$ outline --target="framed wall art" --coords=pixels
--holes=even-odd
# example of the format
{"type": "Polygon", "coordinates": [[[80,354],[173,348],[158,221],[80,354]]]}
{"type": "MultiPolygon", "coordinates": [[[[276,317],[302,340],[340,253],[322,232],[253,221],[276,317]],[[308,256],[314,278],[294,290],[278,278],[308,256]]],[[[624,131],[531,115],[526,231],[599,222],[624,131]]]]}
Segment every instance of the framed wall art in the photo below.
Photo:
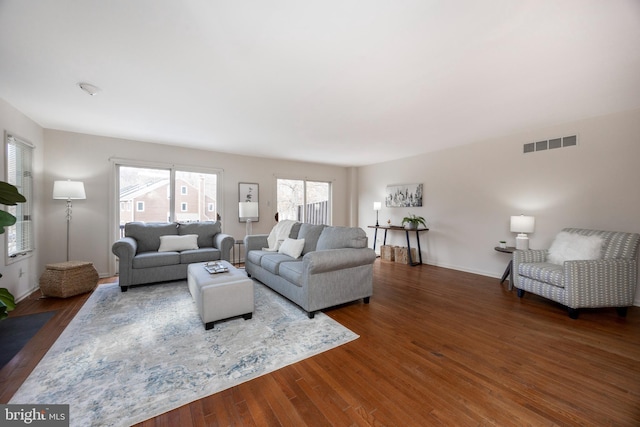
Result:
{"type": "Polygon", "coordinates": [[[385,203],[386,207],[421,207],[423,202],[423,184],[403,184],[399,185],[387,185],[386,190],[385,203]]]}

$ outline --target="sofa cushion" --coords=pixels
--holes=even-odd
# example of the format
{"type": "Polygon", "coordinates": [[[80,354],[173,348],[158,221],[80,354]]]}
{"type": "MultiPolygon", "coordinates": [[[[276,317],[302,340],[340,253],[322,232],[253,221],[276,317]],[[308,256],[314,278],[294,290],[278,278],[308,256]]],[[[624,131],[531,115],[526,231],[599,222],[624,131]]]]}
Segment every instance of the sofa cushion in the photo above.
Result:
{"type": "Polygon", "coordinates": [[[158,250],[160,252],[172,252],[170,251],[178,252],[188,250],[198,249],[197,240],[198,236],[194,234],[188,235],[170,235],[160,236],[160,246],[158,250]]]}
{"type": "Polygon", "coordinates": [[[180,264],[180,254],[177,252],[162,252],[152,251],[137,254],[133,259],[132,264],[133,269],[144,268],[161,267],[163,266],[180,264]]]}
{"type": "Polygon", "coordinates": [[[141,222],[131,222],[125,224],[125,236],[134,238],[138,244],[137,253],[140,253],[159,250],[160,244],[160,236],[167,235],[178,235],[178,227],[176,223],[168,223],[164,222],[158,223],[151,222],[147,223],[141,222]]]}
{"type": "Polygon", "coordinates": [[[279,266],[279,275],[283,278],[301,288],[302,284],[302,278],[303,264],[302,260],[297,260],[295,261],[291,261],[281,262],[279,266]]]}
{"type": "Polygon", "coordinates": [[[219,260],[221,259],[221,251],[215,248],[202,248],[195,250],[189,250],[180,252],[180,264],[187,264],[203,262],[219,260]]]}
{"type": "Polygon", "coordinates": [[[302,223],[300,222],[296,222],[292,227],[289,236],[290,238],[297,239],[299,234],[302,223]]]}
{"type": "Polygon", "coordinates": [[[213,247],[214,239],[214,235],[221,233],[221,222],[217,221],[202,221],[204,222],[183,223],[179,223],[178,232],[181,235],[197,234],[197,243],[199,248],[208,247],[213,247]]]}
{"type": "Polygon", "coordinates": [[[551,263],[522,263],[518,265],[518,275],[559,287],[564,288],[564,281],[563,266],[551,263]]]}
{"type": "Polygon", "coordinates": [[[315,251],[319,237],[323,230],[327,226],[320,224],[322,225],[316,225],[304,223],[300,226],[300,230],[297,237],[299,239],[305,239],[304,249],[302,253],[304,254],[315,251]]]}
{"type": "Polygon", "coordinates": [[[287,238],[280,246],[278,252],[289,256],[295,259],[299,258],[301,254],[303,249],[304,249],[305,239],[296,239],[287,238]]]}
{"type": "Polygon", "coordinates": [[[261,267],[275,275],[279,275],[279,267],[282,262],[292,261],[293,260],[290,256],[282,254],[276,253],[272,253],[267,255],[262,256],[261,261],[261,267]]]}
{"type": "Polygon", "coordinates": [[[604,240],[602,237],[597,235],[587,236],[563,231],[557,234],[548,251],[548,261],[555,264],[562,265],[565,261],[576,260],[593,260],[600,259],[604,240]]]}
{"type": "Polygon", "coordinates": [[[365,232],[361,228],[355,227],[339,227],[326,227],[322,230],[317,243],[316,250],[322,250],[348,248],[367,248],[367,237],[365,232]]]}
{"type": "Polygon", "coordinates": [[[256,265],[260,266],[261,264],[261,260],[264,255],[273,254],[275,253],[273,251],[255,250],[250,250],[246,255],[246,259],[250,262],[256,265]]]}

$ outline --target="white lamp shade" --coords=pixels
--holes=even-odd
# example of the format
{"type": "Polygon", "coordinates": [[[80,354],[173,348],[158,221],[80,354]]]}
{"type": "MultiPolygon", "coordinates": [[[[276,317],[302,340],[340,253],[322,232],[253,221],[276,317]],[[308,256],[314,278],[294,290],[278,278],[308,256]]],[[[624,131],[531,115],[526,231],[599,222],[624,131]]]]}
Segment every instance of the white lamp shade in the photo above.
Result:
{"type": "Polygon", "coordinates": [[[82,200],[86,199],[85,189],[83,182],[77,181],[72,181],[68,180],[66,181],[55,181],[53,189],[53,199],[76,200],[82,200]]]}
{"type": "Polygon", "coordinates": [[[258,206],[259,206],[258,202],[239,202],[239,218],[253,218],[258,217],[259,213],[258,206]]]}
{"type": "Polygon", "coordinates": [[[532,216],[518,215],[520,216],[511,216],[510,227],[511,232],[524,233],[533,233],[535,226],[535,218],[532,216]]]}
{"type": "Polygon", "coordinates": [[[379,211],[381,208],[381,202],[373,202],[373,210],[375,211],[379,211]]]}

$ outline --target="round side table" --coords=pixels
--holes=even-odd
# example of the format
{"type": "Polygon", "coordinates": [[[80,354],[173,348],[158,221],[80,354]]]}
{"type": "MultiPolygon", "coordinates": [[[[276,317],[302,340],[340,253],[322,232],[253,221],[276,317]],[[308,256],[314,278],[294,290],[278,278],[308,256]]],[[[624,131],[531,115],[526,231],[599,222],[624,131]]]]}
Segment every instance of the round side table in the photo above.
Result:
{"type": "MultiPolygon", "coordinates": [[[[508,276],[509,278],[509,284],[508,289],[512,291],[513,287],[512,268],[513,262],[512,258],[511,258],[503,274],[500,282],[501,284],[505,281],[508,276]]],[[[517,249],[514,247],[507,246],[506,248],[498,247],[493,248],[499,252],[511,254],[517,249]]]]}

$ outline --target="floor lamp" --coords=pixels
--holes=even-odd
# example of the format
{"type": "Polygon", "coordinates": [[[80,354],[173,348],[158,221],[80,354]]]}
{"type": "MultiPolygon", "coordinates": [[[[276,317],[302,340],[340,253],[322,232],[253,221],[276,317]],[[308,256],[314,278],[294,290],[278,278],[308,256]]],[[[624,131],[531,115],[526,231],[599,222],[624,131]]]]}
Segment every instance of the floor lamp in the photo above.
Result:
{"type": "Polygon", "coordinates": [[[71,200],[82,200],[86,199],[86,196],[83,182],[66,180],[68,181],[55,181],[53,191],[53,199],[58,200],[66,200],[67,202],[66,212],[67,228],[66,260],[69,261],[69,251],[70,229],[70,223],[72,215],[72,204],[71,200]]]}
{"type": "Polygon", "coordinates": [[[239,202],[239,215],[240,221],[245,220],[246,222],[246,235],[252,235],[252,221],[258,218],[259,215],[258,202],[239,202]]]}

